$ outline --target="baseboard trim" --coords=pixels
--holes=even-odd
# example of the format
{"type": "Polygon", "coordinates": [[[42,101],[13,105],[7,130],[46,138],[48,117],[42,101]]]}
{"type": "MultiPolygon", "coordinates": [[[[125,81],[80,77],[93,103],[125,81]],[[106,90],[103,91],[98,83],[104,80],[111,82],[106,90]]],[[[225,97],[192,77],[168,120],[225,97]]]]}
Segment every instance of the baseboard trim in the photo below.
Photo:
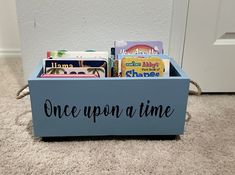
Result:
{"type": "Polygon", "coordinates": [[[21,56],[21,50],[19,49],[0,49],[0,56],[8,56],[12,57],[17,56],[21,56]]]}

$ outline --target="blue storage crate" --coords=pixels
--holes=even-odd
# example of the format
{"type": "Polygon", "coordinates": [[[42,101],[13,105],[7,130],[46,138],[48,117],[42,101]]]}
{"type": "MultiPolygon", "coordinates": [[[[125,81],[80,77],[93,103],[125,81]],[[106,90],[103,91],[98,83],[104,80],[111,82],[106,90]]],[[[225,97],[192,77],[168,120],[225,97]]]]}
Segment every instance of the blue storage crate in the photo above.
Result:
{"type": "Polygon", "coordinates": [[[189,79],[179,66],[171,58],[170,69],[170,77],[134,78],[95,78],[84,79],[72,78],[41,78],[39,77],[42,72],[42,64],[41,62],[28,80],[30,93],[32,111],[34,134],[39,137],[66,136],[90,136],[131,135],[178,135],[183,134],[184,130],[185,118],[189,88],[189,79]]]}

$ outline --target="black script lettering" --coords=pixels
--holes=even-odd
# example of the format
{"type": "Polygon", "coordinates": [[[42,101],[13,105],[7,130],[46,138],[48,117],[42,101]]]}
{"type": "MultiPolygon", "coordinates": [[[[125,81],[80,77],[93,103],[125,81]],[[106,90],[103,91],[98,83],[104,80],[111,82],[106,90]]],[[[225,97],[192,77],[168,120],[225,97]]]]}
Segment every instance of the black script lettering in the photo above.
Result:
{"type": "Polygon", "coordinates": [[[123,109],[120,110],[120,109],[119,105],[115,105],[117,106],[112,106],[112,108],[111,112],[112,116],[116,116],[114,117],[119,118],[121,115],[123,111],[123,109]]]}
{"type": "Polygon", "coordinates": [[[65,105],[64,109],[64,113],[67,117],[68,116],[72,113],[71,112],[69,113],[68,111],[69,105],[65,105]]]}
{"type": "Polygon", "coordinates": [[[84,109],[84,115],[88,117],[89,118],[91,118],[92,116],[94,124],[96,121],[96,117],[100,115],[100,107],[98,106],[94,106],[92,111],[92,107],[90,106],[85,106],[84,109]]]}
{"type": "Polygon", "coordinates": [[[72,110],[71,110],[72,116],[75,118],[78,117],[81,111],[81,109],[78,110],[78,112],[77,112],[77,107],[74,106],[72,107],[72,110]],[[77,112],[77,113],[76,112],[77,112]]]}
{"type": "Polygon", "coordinates": [[[70,109],[69,105],[64,105],[66,106],[62,107],[59,105],[53,106],[50,100],[48,99],[47,98],[44,104],[44,111],[47,117],[51,117],[52,113],[56,117],[62,118],[64,116],[68,116],[72,115],[73,117],[77,117],[80,113],[81,110],[79,109],[75,106],[74,105],[70,111],[70,109]]]}
{"type": "Polygon", "coordinates": [[[133,106],[128,106],[126,110],[126,115],[130,117],[131,119],[133,117],[136,112],[136,110],[134,110],[133,106]]]}
{"type": "Polygon", "coordinates": [[[151,106],[151,108],[149,112],[145,112],[148,114],[146,115],[151,115],[151,116],[155,115],[156,117],[159,113],[159,117],[162,118],[164,114],[163,111],[163,106],[161,105],[157,106],[159,107],[155,106],[151,106]]]}
{"type": "Polygon", "coordinates": [[[112,109],[110,112],[109,109],[109,105],[105,105],[103,112],[104,115],[107,116],[111,114],[112,114],[112,109]]]}
{"type": "Polygon", "coordinates": [[[151,102],[148,100],[147,99],[147,104],[145,107],[143,101],[140,106],[140,114],[139,112],[140,117],[143,117],[144,113],[146,117],[146,111],[148,111],[149,105],[147,105],[151,102]]]}
{"type": "Polygon", "coordinates": [[[150,101],[148,100],[146,106],[143,102],[140,104],[140,108],[139,115],[141,117],[146,116],[144,117],[152,116],[156,116],[160,118],[165,117],[163,116],[168,117],[169,117],[173,114],[174,110],[175,109],[172,109],[169,105],[164,108],[163,105],[153,106],[151,106],[149,105],[150,101]]]}
{"type": "Polygon", "coordinates": [[[60,105],[55,106],[53,107],[54,115],[55,116],[59,115],[58,116],[60,119],[62,117],[61,113],[61,109],[60,105]]]}
{"type": "Polygon", "coordinates": [[[169,118],[173,113],[174,111],[175,110],[170,108],[172,107],[168,106],[167,107],[165,111],[165,116],[169,118]]]}
{"type": "Polygon", "coordinates": [[[109,105],[105,105],[105,106],[102,110],[100,106],[93,106],[95,107],[89,106],[85,106],[84,109],[84,116],[87,116],[89,118],[93,118],[93,122],[95,123],[96,122],[96,118],[101,115],[108,116],[108,115],[115,116],[117,118],[119,118],[123,111],[122,109],[121,111],[118,105],[114,106],[111,107],[111,111],[109,105]]]}
{"type": "Polygon", "coordinates": [[[111,114],[111,115],[117,117],[115,118],[119,118],[123,110],[120,111],[120,109],[118,105],[114,106],[112,106],[111,111],[109,105],[105,105],[103,112],[104,115],[107,116],[111,114]]]}
{"type": "Polygon", "coordinates": [[[93,108],[93,112],[92,109],[92,107],[90,106],[85,106],[84,109],[84,115],[88,117],[89,118],[93,117],[93,121],[95,124],[96,120],[96,114],[98,116],[96,112],[97,107],[96,106],[93,108]]]}
{"type": "Polygon", "coordinates": [[[52,105],[50,101],[51,100],[46,99],[45,103],[44,104],[44,111],[47,117],[51,117],[52,113],[52,105]]]}

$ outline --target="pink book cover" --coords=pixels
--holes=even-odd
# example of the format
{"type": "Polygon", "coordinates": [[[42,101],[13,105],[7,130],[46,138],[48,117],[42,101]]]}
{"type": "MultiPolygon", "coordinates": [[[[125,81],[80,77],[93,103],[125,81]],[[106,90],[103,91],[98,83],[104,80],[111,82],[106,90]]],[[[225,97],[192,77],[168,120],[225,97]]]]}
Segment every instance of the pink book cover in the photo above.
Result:
{"type": "Polygon", "coordinates": [[[115,50],[115,59],[117,59],[117,55],[120,54],[163,54],[163,43],[160,41],[116,41],[114,42],[115,50]]]}
{"type": "Polygon", "coordinates": [[[43,74],[39,77],[44,78],[97,78],[99,77],[93,74],[43,74]]]}

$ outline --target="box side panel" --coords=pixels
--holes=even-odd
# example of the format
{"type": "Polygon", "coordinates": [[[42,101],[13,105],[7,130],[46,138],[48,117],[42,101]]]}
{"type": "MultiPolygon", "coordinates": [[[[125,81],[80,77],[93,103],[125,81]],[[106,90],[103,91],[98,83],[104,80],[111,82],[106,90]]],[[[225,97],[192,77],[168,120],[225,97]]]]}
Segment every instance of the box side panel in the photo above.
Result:
{"type": "Polygon", "coordinates": [[[177,75],[178,73],[180,77],[184,78],[189,79],[189,78],[179,65],[176,63],[174,59],[170,58],[170,62],[172,66],[171,67],[173,70],[174,72],[174,70],[178,72],[177,75]]]}
{"type": "Polygon", "coordinates": [[[42,81],[34,80],[29,82],[31,96],[34,130],[36,136],[44,137],[53,136],[79,136],[112,135],[178,135],[183,133],[184,126],[189,84],[188,79],[157,79],[141,80],[143,79],[127,80],[123,79],[118,81],[112,80],[102,80],[96,81],[92,80],[80,81],[64,80],[42,81]]]}
{"type": "Polygon", "coordinates": [[[41,59],[39,62],[32,73],[31,74],[28,79],[28,81],[33,80],[35,80],[40,72],[42,71],[43,63],[43,62],[41,59]]]}

